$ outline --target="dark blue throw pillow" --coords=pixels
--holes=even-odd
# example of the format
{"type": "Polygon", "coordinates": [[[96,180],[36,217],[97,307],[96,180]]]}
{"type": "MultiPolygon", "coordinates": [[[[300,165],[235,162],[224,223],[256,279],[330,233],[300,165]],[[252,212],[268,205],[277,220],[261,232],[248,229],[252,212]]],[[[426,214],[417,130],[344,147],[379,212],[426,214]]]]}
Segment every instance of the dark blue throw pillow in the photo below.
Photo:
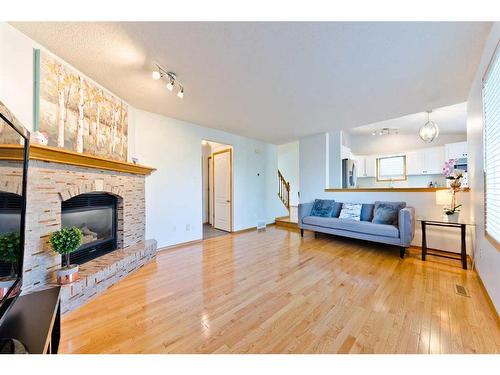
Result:
{"type": "Polygon", "coordinates": [[[360,217],[360,221],[372,221],[373,217],[374,204],[362,204],[362,208],[360,217]]]}
{"type": "Polygon", "coordinates": [[[400,210],[406,206],[406,202],[384,202],[376,201],[374,207],[374,215],[372,223],[381,224],[398,225],[399,210],[400,210]]]}
{"type": "Polygon", "coordinates": [[[334,202],[334,204],[332,214],[331,216],[335,218],[338,218],[340,214],[343,204],[342,202],[334,202]]]}
{"type": "Polygon", "coordinates": [[[332,213],[334,205],[335,200],[329,200],[315,199],[311,212],[311,216],[324,217],[330,217],[332,213]]]}

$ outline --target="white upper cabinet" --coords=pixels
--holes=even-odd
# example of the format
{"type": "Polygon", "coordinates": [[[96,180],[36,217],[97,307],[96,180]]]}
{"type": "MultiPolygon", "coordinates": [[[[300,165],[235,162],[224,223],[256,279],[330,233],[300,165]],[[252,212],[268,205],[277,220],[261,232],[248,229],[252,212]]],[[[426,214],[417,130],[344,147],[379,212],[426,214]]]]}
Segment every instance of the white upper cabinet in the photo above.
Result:
{"type": "Polygon", "coordinates": [[[424,169],[424,162],[423,153],[420,151],[411,151],[406,154],[406,162],[407,174],[410,175],[417,175],[421,174],[424,169]]]}
{"type": "Polygon", "coordinates": [[[446,160],[453,159],[467,158],[467,142],[463,141],[465,142],[459,142],[447,144],[445,145],[446,155],[446,160]]]}
{"type": "Polygon", "coordinates": [[[445,159],[445,152],[444,147],[433,147],[409,152],[406,154],[407,168],[407,175],[418,175],[441,174],[445,159]]]}
{"type": "Polygon", "coordinates": [[[374,156],[370,155],[365,157],[365,176],[368,177],[376,177],[376,160],[377,156],[374,156]]]}
{"type": "Polygon", "coordinates": [[[445,159],[445,152],[444,147],[433,147],[435,148],[424,149],[424,165],[423,174],[442,174],[442,169],[444,165],[445,159]]]}

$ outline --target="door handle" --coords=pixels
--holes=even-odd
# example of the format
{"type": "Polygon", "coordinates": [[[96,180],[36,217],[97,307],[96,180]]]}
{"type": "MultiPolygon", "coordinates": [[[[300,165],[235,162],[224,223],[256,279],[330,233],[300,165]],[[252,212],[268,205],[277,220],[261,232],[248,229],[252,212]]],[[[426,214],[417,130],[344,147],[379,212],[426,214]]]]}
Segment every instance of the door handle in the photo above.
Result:
{"type": "Polygon", "coordinates": [[[230,203],[231,201],[230,200],[226,200],[226,203],[230,203]]]}

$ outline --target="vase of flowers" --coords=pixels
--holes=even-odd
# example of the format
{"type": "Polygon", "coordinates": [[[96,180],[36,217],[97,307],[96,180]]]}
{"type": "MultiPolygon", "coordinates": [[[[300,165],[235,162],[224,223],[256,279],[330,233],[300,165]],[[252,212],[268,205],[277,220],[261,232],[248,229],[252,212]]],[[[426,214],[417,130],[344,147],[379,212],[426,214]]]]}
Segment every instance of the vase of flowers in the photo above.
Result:
{"type": "Polygon", "coordinates": [[[458,204],[456,194],[462,190],[462,180],[465,173],[461,170],[455,169],[454,167],[458,159],[451,159],[447,162],[446,162],[443,168],[443,173],[445,177],[449,182],[449,187],[451,195],[451,200],[450,207],[444,207],[444,212],[449,222],[458,222],[461,204],[458,204]]]}
{"type": "Polygon", "coordinates": [[[66,258],[66,266],[57,271],[57,281],[59,285],[63,285],[71,283],[78,279],[79,266],[70,264],[70,254],[79,248],[82,242],[83,235],[81,230],[76,227],[66,227],[52,233],[50,237],[49,242],[53,250],[66,258]]]}

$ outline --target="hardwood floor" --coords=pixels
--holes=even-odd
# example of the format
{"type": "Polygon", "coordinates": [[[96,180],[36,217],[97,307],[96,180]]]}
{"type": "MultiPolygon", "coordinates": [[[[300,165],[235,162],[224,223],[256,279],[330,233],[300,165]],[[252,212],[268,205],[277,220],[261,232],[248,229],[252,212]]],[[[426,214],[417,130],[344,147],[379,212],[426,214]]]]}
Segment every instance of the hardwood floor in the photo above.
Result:
{"type": "Polygon", "coordinates": [[[267,231],[232,234],[161,252],[154,261],[148,264],[78,310],[63,318],[60,352],[66,353],[500,353],[500,329],[498,321],[481,288],[475,272],[461,270],[460,263],[438,258],[422,262],[416,248],[401,261],[398,249],[328,236],[315,237],[308,232],[302,240],[299,233],[271,226],[267,231]],[[470,298],[455,294],[455,283],[468,288],[470,298]]]}

